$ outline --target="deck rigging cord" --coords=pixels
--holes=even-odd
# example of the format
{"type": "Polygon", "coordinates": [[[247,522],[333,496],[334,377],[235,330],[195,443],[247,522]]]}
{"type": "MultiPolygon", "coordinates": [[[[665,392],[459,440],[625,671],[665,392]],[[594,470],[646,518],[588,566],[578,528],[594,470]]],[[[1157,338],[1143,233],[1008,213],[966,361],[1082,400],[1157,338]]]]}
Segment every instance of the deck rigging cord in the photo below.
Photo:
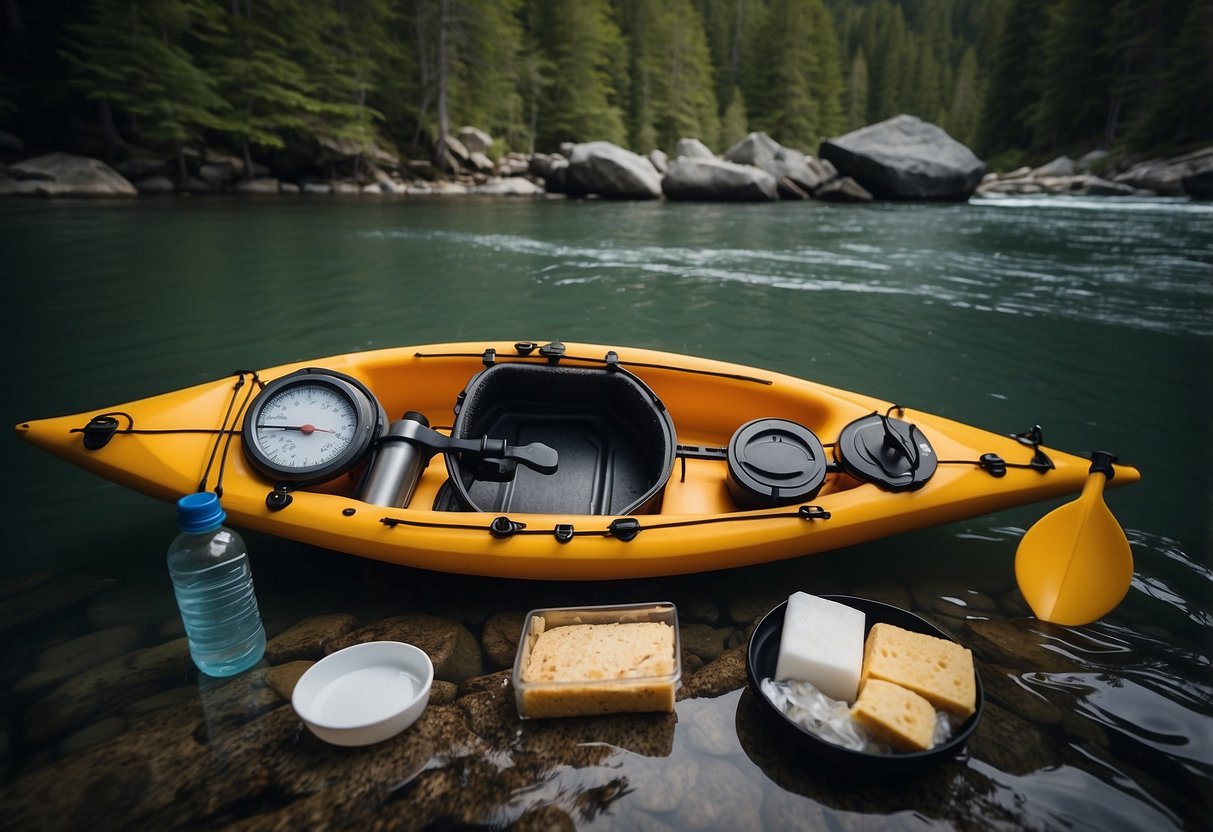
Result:
{"type": "Polygon", "coordinates": [[[265,386],[255,370],[237,370],[230,374],[236,378],[223,420],[219,428],[170,428],[158,429],[136,428],[134,417],[123,411],[110,411],[93,416],[84,427],[70,429],[69,433],[82,433],[85,448],[95,451],[105,447],[115,435],[160,435],[205,434],[216,436],[202,477],[197,488],[199,492],[208,490],[207,486],[217,455],[219,459],[219,467],[214,490],[217,495],[222,496],[222,481],[233,436],[239,433],[236,427],[254,392],[265,386]],[[236,405],[239,392],[248,382],[252,381],[238,409],[236,405]],[[120,420],[125,420],[127,427],[120,427],[120,420]],[[222,455],[218,451],[222,445],[222,455]]]}

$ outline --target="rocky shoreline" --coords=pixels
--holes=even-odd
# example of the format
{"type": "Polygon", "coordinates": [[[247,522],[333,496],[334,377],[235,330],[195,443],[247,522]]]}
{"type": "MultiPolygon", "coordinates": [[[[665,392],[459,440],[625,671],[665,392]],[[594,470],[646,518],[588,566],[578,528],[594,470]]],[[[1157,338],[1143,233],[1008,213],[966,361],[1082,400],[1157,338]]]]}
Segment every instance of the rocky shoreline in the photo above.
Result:
{"type": "MultiPolygon", "coordinates": [[[[1091,749],[1108,749],[1113,739],[1063,696],[1049,701],[1026,693],[1016,680],[1025,674],[1076,672],[1012,592],[963,585],[934,587],[930,593],[894,582],[866,595],[930,617],[973,649],[985,690],[985,712],[966,752],[983,764],[947,763],[904,782],[840,782],[796,755],[765,720],[745,677],[746,648],[756,622],[787,595],[779,587],[723,589],[721,596],[678,600],[684,671],[675,713],[521,721],[516,711],[510,673],[525,609],[416,607],[390,602],[400,591],[341,593],[345,609],[311,599],[264,597],[261,603],[271,637],[262,664],[231,680],[212,680],[194,671],[168,586],[150,589],[87,575],[42,572],[0,583],[0,638],[6,659],[0,679],[7,705],[0,756],[0,801],[11,829],[125,828],[450,828],[571,829],[609,809],[618,827],[644,830],[799,827],[807,810],[828,826],[825,811],[894,813],[911,806],[964,828],[980,825],[983,810],[954,799],[957,778],[976,794],[985,787],[984,765],[1016,775],[1037,771],[1043,760],[1082,767],[1091,749]],[[328,746],[307,732],[288,702],[295,683],[309,664],[348,644],[383,639],[408,641],[424,649],[434,662],[436,680],[429,705],[416,725],[391,740],[358,750],[328,746]]],[[[1135,771],[1132,776],[1171,806],[1189,805],[1179,788],[1135,771]]]]}
{"type": "MultiPolygon", "coordinates": [[[[603,141],[564,145],[558,154],[508,152],[492,161],[493,138],[478,128],[465,127],[445,139],[436,161],[402,160],[380,150],[370,154],[336,143],[247,166],[241,158],[203,148],[186,158],[186,177],[171,175],[178,162],[144,154],[112,162],[57,152],[0,165],[0,196],[116,197],[220,194],[275,195],[283,194],[406,197],[466,195],[525,197],[563,195],[573,198],[747,202],[812,199],[836,202],[870,202],[875,200],[962,201],[974,196],[1047,195],[1213,197],[1213,147],[1169,159],[1132,161],[1097,151],[1075,160],[1063,156],[1039,168],[1023,168],[1006,173],[986,173],[983,161],[940,128],[904,114],[821,143],[817,157],[781,145],[765,133],[752,133],[719,156],[693,137],[679,140],[673,160],[659,150],[643,156],[603,141]]],[[[19,154],[20,142],[11,136],[1,144],[10,158],[19,154]]]]}

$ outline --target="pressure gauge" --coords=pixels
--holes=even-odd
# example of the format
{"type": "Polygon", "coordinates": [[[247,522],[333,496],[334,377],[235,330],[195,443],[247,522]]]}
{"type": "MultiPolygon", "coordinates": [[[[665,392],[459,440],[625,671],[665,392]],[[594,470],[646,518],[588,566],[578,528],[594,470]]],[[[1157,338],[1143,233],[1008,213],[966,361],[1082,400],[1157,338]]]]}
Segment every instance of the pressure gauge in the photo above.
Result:
{"type": "Polygon", "coordinates": [[[330,480],[349,470],[361,460],[385,428],[386,416],[380,404],[363,384],[349,376],[320,368],[307,368],[270,382],[251,403],[244,417],[242,433],[244,451],[249,462],[259,473],[276,483],[309,484],[330,480]]]}

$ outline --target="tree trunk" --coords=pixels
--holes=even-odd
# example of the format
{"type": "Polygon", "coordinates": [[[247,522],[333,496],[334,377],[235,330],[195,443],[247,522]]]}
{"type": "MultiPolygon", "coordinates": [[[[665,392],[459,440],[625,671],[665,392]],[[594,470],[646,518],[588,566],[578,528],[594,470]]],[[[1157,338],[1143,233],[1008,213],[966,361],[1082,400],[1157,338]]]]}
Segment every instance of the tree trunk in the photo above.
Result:
{"type": "Polygon", "coordinates": [[[442,157],[446,150],[445,141],[449,129],[447,107],[448,62],[448,30],[449,0],[440,0],[440,10],[437,67],[437,101],[438,133],[434,156],[435,163],[440,167],[442,166],[442,157]]]}
{"type": "Polygon", "coordinates": [[[125,144],[117,130],[113,117],[113,112],[109,102],[105,100],[98,101],[100,122],[105,142],[106,153],[108,157],[113,158],[117,156],[120,151],[125,149],[125,144]]]}

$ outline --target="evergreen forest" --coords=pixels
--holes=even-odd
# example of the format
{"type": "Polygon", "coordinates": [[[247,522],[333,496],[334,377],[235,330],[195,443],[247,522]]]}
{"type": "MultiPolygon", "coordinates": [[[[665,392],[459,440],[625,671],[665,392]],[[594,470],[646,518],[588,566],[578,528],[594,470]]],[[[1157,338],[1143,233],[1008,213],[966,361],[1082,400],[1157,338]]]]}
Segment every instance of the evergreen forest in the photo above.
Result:
{"type": "Polygon", "coordinates": [[[251,159],[302,142],[419,157],[431,155],[442,136],[464,124],[483,128],[497,140],[497,150],[550,151],[569,141],[609,140],[641,152],[671,149],[680,137],[697,137],[719,153],[754,129],[812,154],[821,140],[905,112],[938,124],[989,161],[1010,163],[1100,147],[1147,151],[1180,149],[1213,139],[1213,0],[471,0],[6,0],[0,85],[0,127],[35,149],[81,149],[113,156],[133,147],[171,154],[201,143],[251,159]]]}

